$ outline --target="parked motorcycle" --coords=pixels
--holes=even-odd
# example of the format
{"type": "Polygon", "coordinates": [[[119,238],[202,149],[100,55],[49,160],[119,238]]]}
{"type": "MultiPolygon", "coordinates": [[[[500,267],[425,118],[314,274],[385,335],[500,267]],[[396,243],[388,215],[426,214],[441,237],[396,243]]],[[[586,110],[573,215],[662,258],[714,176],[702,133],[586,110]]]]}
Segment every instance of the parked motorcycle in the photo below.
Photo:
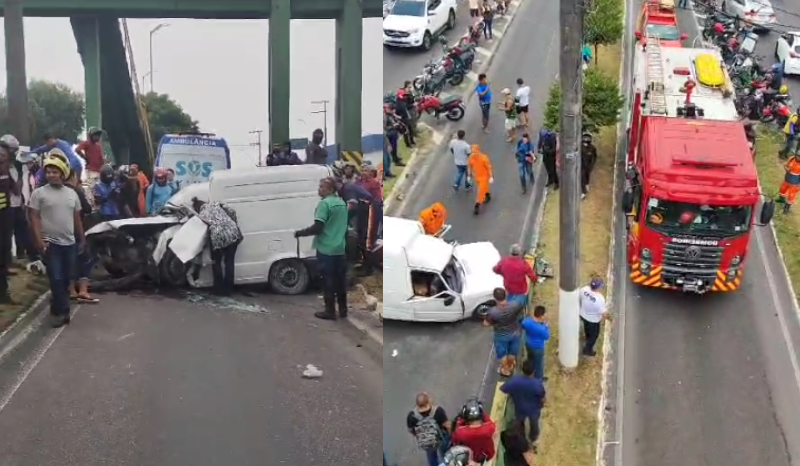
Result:
{"type": "Polygon", "coordinates": [[[459,42],[456,46],[449,46],[444,38],[440,36],[440,43],[445,57],[452,59],[456,65],[466,74],[470,69],[471,71],[474,61],[476,52],[476,48],[475,44],[468,41],[464,43],[459,42]]]}
{"type": "Polygon", "coordinates": [[[440,62],[426,64],[423,69],[423,73],[413,80],[413,86],[415,90],[424,95],[439,95],[444,88],[445,84],[448,83],[453,86],[458,86],[463,82],[466,76],[466,70],[456,65],[454,61],[448,57],[444,57],[440,62]]]}
{"type": "Polygon", "coordinates": [[[419,114],[426,113],[432,115],[438,120],[442,115],[450,121],[460,121],[465,115],[465,105],[462,98],[458,96],[449,96],[441,98],[433,95],[423,95],[418,98],[416,106],[419,114]]]}
{"type": "Polygon", "coordinates": [[[764,107],[761,119],[762,122],[775,122],[779,127],[785,125],[792,112],[786,104],[778,100],[774,100],[768,105],[764,107]]]}

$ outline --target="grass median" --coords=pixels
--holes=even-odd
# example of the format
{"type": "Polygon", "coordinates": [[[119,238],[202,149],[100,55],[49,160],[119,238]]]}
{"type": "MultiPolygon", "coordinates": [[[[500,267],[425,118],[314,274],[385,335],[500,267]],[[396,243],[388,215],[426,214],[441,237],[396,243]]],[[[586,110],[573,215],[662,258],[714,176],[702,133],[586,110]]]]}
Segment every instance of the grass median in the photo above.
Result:
{"type": "MultiPolygon", "coordinates": [[[[778,158],[778,152],[783,148],[784,140],[779,128],[762,123],[758,129],[758,137],[756,143],[756,164],[763,193],[775,200],[785,174],[784,165],[785,161],[778,158]]],[[[795,290],[800,290],[800,206],[795,205],[789,213],[784,215],[781,211],[782,205],[778,203],[773,221],[778,242],[783,253],[783,259],[787,268],[791,282],[795,290]]]]}
{"type": "Polygon", "coordinates": [[[0,305],[0,334],[16,321],[19,316],[27,310],[42,294],[48,290],[48,285],[47,280],[43,277],[32,275],[22,268],[13,268],[16,275],[9,277],[9,284],[13,300],[17,303],[13,305],[0,305]]]}
{"type": "MultiPolygon", "coordinates": [[[[535,289],[534,303],[546,306],[548,318],[551,324],[551,337],[546,351],[547,403],[541,419],[541,433],[536,464],[547,466],[587,466],[595,464],[598,421],[598,405],[601,392],[602,360],[602,342],[598,343],[597,356],[591,359],[583,358],[577,370],[570,373],[561,371],[558,359],[558,279],[549,279],[535,289]]],[[[598,152],[598,161],[593,173],[588,195],[581,205],[580,227],[581,279],[587,283],[591,277],[605,277],[608,271],[613,198],[613,174],[617,140],[615,126],[602,129],[595,139],[598,152]]],[[[559,191],[551,192],[547,200],[539,240],[538,254],[551,262],[558,277],[559,229],[559,191]]],[[[600,47],[597,55],[598,67],[611,76],[618,77],[622,54],[618,45],[606,48],[600,47]]],[[[513,407],[509,406],[505,414],[508,421],[513,407]]],[[[496,464],[503,466],[502,454],[496,464]]]]}
{"type": "MultiPolygon", "coordinates": [[[[418,134],[416,138],[417,146],[415,149],[411,149],[406,146],[401,138],[398,144],[398,149],[400,158],[405,164],[409,164],[414,153],[420,154],[420,152],[424,153],[432,149],[432,130],[424,125],[418,125],[418,134]]],[[[384,179],[383,184],[383,191],[384,199],[391,194],[392,190],[397,182],[402,179],[405,174],[406,167],[399,167],[392,165],[391,170],[394,178],[384,179]]]]}

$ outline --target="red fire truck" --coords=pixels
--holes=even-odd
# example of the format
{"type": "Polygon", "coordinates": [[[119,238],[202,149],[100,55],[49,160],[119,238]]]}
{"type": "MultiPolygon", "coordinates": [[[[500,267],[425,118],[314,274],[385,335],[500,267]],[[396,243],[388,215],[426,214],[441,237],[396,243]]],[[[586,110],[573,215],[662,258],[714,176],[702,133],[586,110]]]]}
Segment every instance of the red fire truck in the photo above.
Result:
{"type": "MultiPolygon", "coordinates": [[[[629,122],[626,184],[621,206],[627,216],[627,256],[631,281],[639,285],[698,293],[713,291],[733,291],[740,287],[751,233],[761,199],[756,169],[742,123],[738,121],[731,84],[720,55],[717,50],[663,47],[657,38],[649,37],[635,49],[632,105],[629,122]]],[[[774,213],[774,202],[765,199],[759,214],[760,225],[768,224],[774,213]]]]}

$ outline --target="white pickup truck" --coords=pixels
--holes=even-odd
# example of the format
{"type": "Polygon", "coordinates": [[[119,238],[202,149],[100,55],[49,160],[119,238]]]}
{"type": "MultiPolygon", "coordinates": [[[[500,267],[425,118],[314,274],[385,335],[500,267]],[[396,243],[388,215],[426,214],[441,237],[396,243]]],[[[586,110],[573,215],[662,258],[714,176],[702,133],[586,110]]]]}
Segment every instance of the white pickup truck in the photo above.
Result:
{"type": "Polygon", "coordinates": [[[412,48],[420,48],[427,51],[431,48],[437,36],[455,27],[456,21],[457,0],[396,0],[383,20],[383,43],[385,47],[412,48]]]}

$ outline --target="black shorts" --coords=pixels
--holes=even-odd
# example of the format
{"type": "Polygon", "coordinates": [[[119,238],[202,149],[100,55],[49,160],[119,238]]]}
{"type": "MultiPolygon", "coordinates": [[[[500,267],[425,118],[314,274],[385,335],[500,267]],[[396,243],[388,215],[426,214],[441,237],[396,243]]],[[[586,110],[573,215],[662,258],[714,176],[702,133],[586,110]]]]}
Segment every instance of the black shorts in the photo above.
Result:
{"type": "Polygon", "coordinates": [[[480,17],[480,10],[478,9],[471,9],[470,12],[470,16],[474,18],[475,17],[480,17]]]}
{"type": "Polygon", "coordinates": [[[518,113],[523,113],[528,114],[529,112],[529,105],[525,105],[527,106],[519,106],[517,107],[518,111],[518,113]]]}

